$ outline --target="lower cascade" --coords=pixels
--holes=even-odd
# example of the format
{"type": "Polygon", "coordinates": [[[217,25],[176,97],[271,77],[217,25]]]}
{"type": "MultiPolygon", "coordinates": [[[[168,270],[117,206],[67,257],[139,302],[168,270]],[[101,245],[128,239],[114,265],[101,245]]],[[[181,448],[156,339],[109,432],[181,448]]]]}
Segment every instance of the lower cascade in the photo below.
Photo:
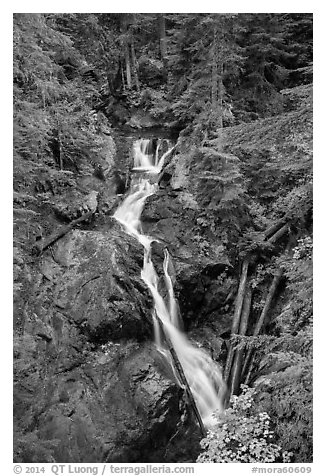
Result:
{"type": "Polygon", "coordinates": [[[183,332],[177,304],[174,294],[173,284],[169,271],[171,264],[171,258],[166,248],[164,252],[164,261],[163,265],[164,277],[168,298],[166,303],[158,288],[159,279],[151,258],[151,243],[157,240],[142,233],[140,217],[147,198],[156,192],[157,184],[150,181],[149,174],[158,174],[162,168],[166,157],[172,151],[171,147],[159,158],[160,141],[154,144],[148,139],[140,139],[135,142],[133,150],[134,158],[134,171],[143,172],[143,174],[134,174],[131,183],[130,192],[115,212],[114,218],[123,225],[127,233],[135,237],[144,246],[144,261],[141,276],[151,292],[154,302],[153,318],[154,326],[155,343],[158,350],[170,364],[178,380],[170,353],[166,347],[162,333],[164,327],[164,334],[172,345],[180,363],[204,425],[208,427],[214,423],[213,412],[223,410],[223,398],[225,394],[226,387],[219,367],[206,352],[192,345],[183,332]]]}

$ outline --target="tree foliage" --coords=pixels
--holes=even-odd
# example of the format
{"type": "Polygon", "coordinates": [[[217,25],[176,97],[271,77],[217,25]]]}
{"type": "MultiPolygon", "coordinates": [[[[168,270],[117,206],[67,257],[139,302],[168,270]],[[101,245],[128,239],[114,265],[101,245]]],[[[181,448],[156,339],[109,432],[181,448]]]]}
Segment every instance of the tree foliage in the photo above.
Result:
{"type": "Polygon", "coordinates": [[[83,161],[90,161],[93,155],[102,153],[103,141],[93,133],[92,106],[99,92],[91,81],[86,82],[82,76],[82,71],[85,66],[85,60],[74,46],[70,37],[60,32],[53,18],[40,14],[16,14],[14,25],[14,145],[16,176],[24,173],[25,167],[32,169],[36,166],[76,170],[82,165],[83,161]]]}

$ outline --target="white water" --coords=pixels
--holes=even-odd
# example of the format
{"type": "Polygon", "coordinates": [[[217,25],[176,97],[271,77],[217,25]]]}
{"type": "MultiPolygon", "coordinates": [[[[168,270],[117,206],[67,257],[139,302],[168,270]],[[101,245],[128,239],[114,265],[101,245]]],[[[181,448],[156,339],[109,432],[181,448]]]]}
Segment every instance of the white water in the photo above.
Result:
{"type": "Polygon", "coordinates": [[[170,149],[159,158],[159,151],[162,143],[162,139],[158,139],[157,147],[154,154],[152,150],[153,144],[150,139],[140,139],[135,142],[133,147],[134,161],[134,171],[143,171],[147,173],[158,174],[162,168],[165,159],[167,155],[170,151],[170,149]]]}
{"type": "Polygon", "coordinates": [[[157,174],[162,168],[165,159],[171,148],[159,159],[160,140],[155,151],[151,150],[150,141],[141,139],[134,144],[134,170],[145,172],[144,177],[132,178],[130,193],[115,212],[114,217],[124,226],[126,231],[137,239],[144,246],[144,262],[141,277],[151,291],[154,302],[154,309],[153,314],[155,342],[158,350],[167,360],[174,371],[172,359],[164,344],[164,339],[157,321],[157,316],[162,322],[166,333],[169,337],[182,366],[187,380],[195,399],[199,411],[205,426],[210,426],[214,421],[212,414],[216,410],[221,411],[223,407],[222,401],[225,391],[225,386],[219,366],[214,362],[206,352],[192,345],[181,330],[182,324],[174,294],[173,285],[169,270],[172,265],[171,259],[167,249],[165,249],[163,266],[165,283],[168,294],[167,304],[158,290],[159,279],[151,259],[151,244],[154,239],[142,233],[140,218],[146,199],[156,191],[157,185],[150,183],[147,174],[157,174]]]}

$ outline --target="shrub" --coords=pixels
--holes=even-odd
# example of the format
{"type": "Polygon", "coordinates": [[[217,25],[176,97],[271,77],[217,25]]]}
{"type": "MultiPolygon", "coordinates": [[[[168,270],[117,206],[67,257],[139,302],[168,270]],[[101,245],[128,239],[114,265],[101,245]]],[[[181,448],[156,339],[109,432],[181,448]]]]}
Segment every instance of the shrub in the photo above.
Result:
{"type": "Polygon", "coordinates": [[[274,433],[271,429],[271,424],[269,415],[265,412],[254,412],[253,407],[253,397],[254,389],[242,385],[243,392],[239,397],[235,396],[231,397],[230,407],[223,412],[215,415],[216,423],[208,432],[207,436],[201,441],[201,445],[203,452],[198,457],[197,462],[235,463],[247,463],[260,462],[264,463],[283,462],[290,462],[291,453],[286,452],[282,452],[281,447],[274,442],[274,433]]]}

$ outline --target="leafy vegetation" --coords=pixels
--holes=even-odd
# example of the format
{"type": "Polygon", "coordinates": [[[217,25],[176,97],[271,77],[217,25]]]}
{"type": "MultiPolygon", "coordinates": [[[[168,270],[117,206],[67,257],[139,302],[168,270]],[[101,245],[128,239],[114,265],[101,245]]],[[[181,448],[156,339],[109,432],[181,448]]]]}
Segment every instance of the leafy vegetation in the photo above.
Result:
{"type": "Polygon", "coordinates": [[[248,463],[259,462],[264,463],[283,462],[285,463],[290,461],[291,453],[282,450],[280,446],[275,443],[274,432],[271,427],[270,416],[265,412],[258,412],[253,409],[253,394],[254,390],[243,386],[243,392],[239,397],[233,396],[230,403],[230,407],[222,414],[216,415],[217,423],[209,431],[207,437],[202,440],[201,444],[203,451],[198,458],[196,462],[221,463],[248,463]]]}

